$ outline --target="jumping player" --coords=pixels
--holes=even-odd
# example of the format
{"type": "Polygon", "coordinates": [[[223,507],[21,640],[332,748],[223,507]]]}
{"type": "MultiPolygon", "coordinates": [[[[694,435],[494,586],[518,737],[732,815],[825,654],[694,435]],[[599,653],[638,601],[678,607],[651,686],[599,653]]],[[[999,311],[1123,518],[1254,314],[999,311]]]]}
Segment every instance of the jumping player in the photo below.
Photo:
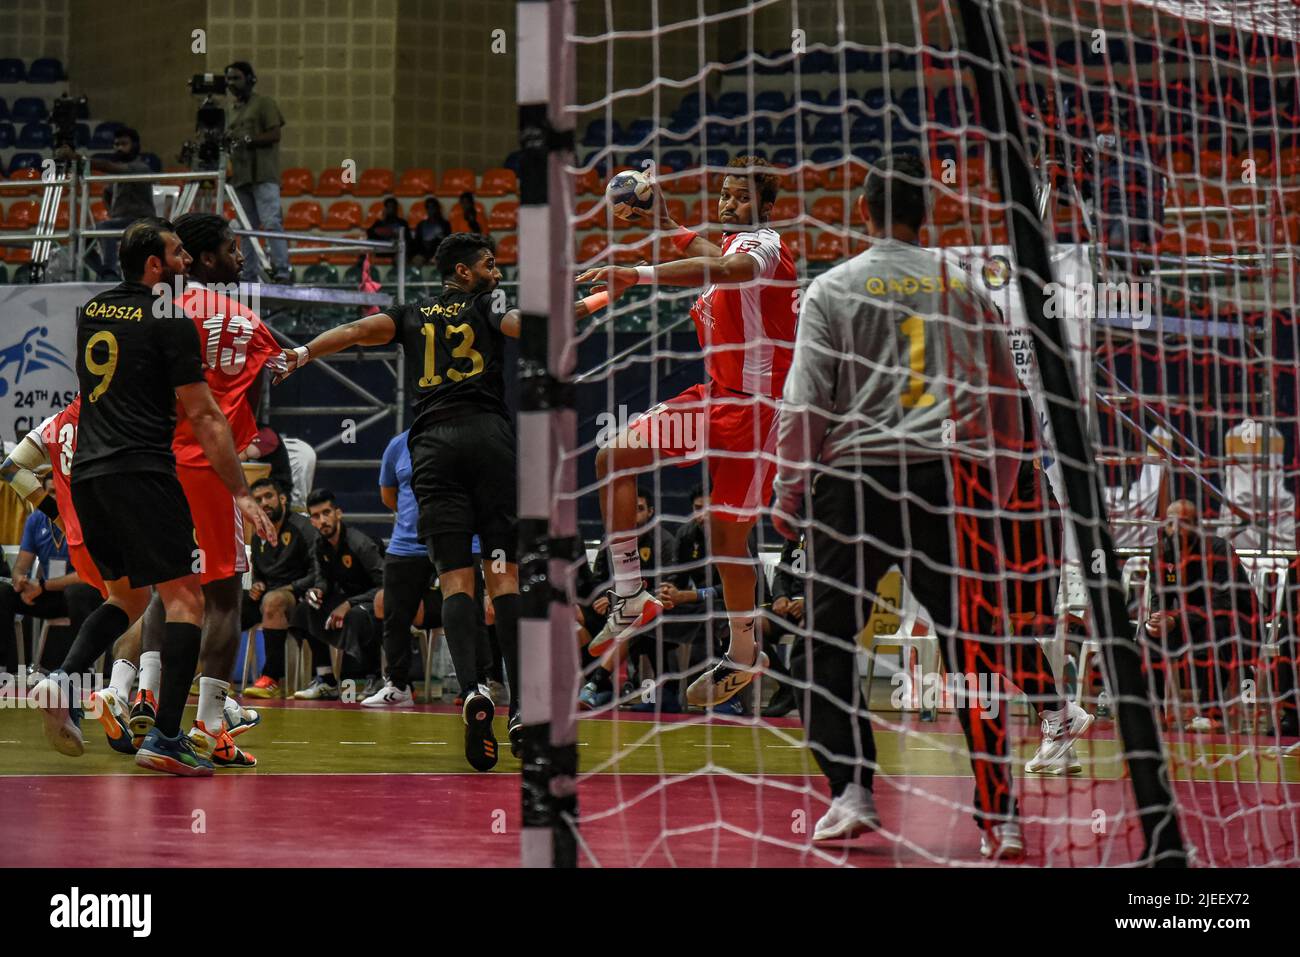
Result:
{"type": "Polygon", "coordinates": [[[133,223],[123,235],[120,257],[125,282],[92,298],[78,313],[77,377],[84,397],[71,482],[72,498],[88,549],[107,586],[109,599],[86,620],[61,668],[33,688],[32,701],[42,711],[47,737],[56,750],[76,757],[85,750],[82,736],[70,713],[67,675],[83,673],[146,609],[152,585],[157,587],[166,613],[157,719],[135,759],[143,767],[189,776],[211,775],[213,767],[180,732],[180,722],[199,655],[203,609],[198,577],[194,572],[194,525],[176,474],[172,448],[178,403],[193,424],[195,434],[242,513],[265,536],[270,525],[247,491],[226,420],[203,379],[199,342],[192,324],[169,319],[170,304],[153,289],[183,274],[191,261],[170,222],[147,218],[133,223]],[[150,517],[151,535],[140,535],[140,516],[150,517]]]}
{"type": "Polygon", "coordinates": [[[760,509],[770,498],[775,471],[775,419],[792,355],[797,317],[795,260],[776,232],[767,225],[778,187],[778,178],[758,157],[740,156],[731,161],[718,198],[718,216],[726,234],[720,247],[671,221],[657,201],[659,221],[676,232],[673,243],[686,258],[657,266],[599,268],[579,275],[578,282],[604,281],[613,300],[634,283],[706,287],[691,310],[709,379],[648,411],[596,454],[597,476],[609,484],[600,501],[615,576],[607,623],[588,648],[597,657],[614,641],[623,641],[644,630],[662,612],[662,604],[644,587],[635,529],[637,475],[668,457],[681,466],[706,459],[712,484],[709,521],[713,551],[718,560],[730,628],[729,646],[721,661],[689,685],[687,703],[698,706],[718,705],[739,694],[768,663],[755,638],[755,566],[747,543],[760,509]],[[702,424],[695,429],[682,427],[691,420],[702,424]]]}

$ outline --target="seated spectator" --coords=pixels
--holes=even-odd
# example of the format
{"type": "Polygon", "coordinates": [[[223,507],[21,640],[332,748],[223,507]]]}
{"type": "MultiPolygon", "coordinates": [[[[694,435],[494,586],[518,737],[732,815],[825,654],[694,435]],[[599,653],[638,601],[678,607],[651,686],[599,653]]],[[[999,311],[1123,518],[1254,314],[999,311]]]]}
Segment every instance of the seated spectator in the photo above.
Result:
{"type": "MultiPolygon", "coordinates": [[[[316,581],[314,558],[318,535],[311,522],[304,516],[291,512],[285,486],[273,477],[256,480],[251,487],[254,498],[270,519],[277,533],[270,542],[255,537],[252,546],[252,584],[244,594],[240,628],[246,630],[261,621],[264,636],[265,660],[262,673],[254,685],[244,691],[245,698],[279,698],[285,670],[285,641],[301,601],[316,581]]],[[[327,645],[308,636],[316,663],[329,661],[327,645]]]]}
{"type": "Polygon", "coordinates": [[[398,201],[392,197],[386,197],[383,202],[383,211],[381,217],[367,229],[367,236],[370,240],[395,242],[399,236],[406,237],[408,244],[410,240],[410,231],[407,221],[401,216],[398,201]]]}
{"type": "MultiPolygon", "coordinates": [[[[57,664],[63,660],[82,623],[104,601],[98,589],[81,581],[75,570],[71,572],[66,537],[62,528],[43,511],[35,510],[27,518],[12,575],[12,583],[0,583],[0,670],[17,673],[17,649],[13,624],[16,615],[28,619],[55,619],[67,617],[71,623],[66,635],[48,641],[43,651],[43,661],[57,664]],[[38,561],[39,566],[33,577],[33,567],[38,561]]],[[[47,475],[43,481],[46,496],[53,496],[53,478],[47,475]]],[[[26,660],[31,661],[32,647],[26,644],[26,660]]],[[[7,577],[9,570],[7,565],[3,570],[7,577]]]]}
{"type": "Polygon", "coordinates": [[[489,232],[480,224],[477,213],[477,206],[473,193],[469,191],[464,191],[460,195],[458,200],[461,214],[466,224],[466,231],[485,235],[489,232]]]}
{"type": "Polygon", "coordinates": [[[412,231],[411,244],[411,262],[417,266],[433,261],[438,246],[444,237],[452,232],[451,226],[444,215],[440,203],[433,196],[424,200],[426,216],[412,231]]]}
{"type": "Polygon", "coordinates": [[[1242,662],[1258,661],[1258,616],[1252,589],[1236,555],[1225,540],[1197,532],[1195,505],[1186,499],[1170,503],[1150,561],[1149,612],[1138,633],[1149,653],[1157,703],[1163,705],[1168,669],[1171,663],[1187,676],[1192,717],[1187,730],[1207,732],[1223,728],[1226,710],[1238,703],[1242,662]]]}
{"type": "MultiPolygon", "coordinates": [[[[149,181],[131,181],[106,184],[103,199],[108,209],[109,217],[95,226],[100,229],[124,229],[137,219],[156,215],[153,199],[153,183],[149,181]]],[[[146,174],[152,171],[149,166],[140,156],[140,137],[136,130],[124,126],[115,133],[112,159],[91,159],[91,169],[97,173],[124,174],[146,174]]],[[[99,238],[98,243],[100,253],[88,255],[86,261],[102,281],[121,281],[118,259],[119,238],[99,238]]],[[[56,151],[56,159],[65,160],[74,159],[76,154],[69,146],[56,151]]]]}
{"type": "Polygon", "coordinates": [[[761,619],[763,644],[768,650],[771,666],[768,676],[780,683],[777,691],[762,710],[762,717],[784,717],[798,706],[799,689],[787,679],[791,676],[805,681],[805,641],[799,638],[804,621],[807,577],[807,563],[804,536],[795,541],[786,540],[774,572],[771,590],[771,604],[761,619]],[[781,659],[780,643],[786,634],[794,635],[788,668],[781,659]]]}
{"type": "Polygon", "coordinates": [[[333,492],[317,488],[307,498],[310,519],[317,532],[314,554],[315,577],[290,628],[310,641],[324,642],[344,653],[342,673],[334,676],[328,655],[314,660],[316,675],[308,686],[293,696],[300,700],[338,699],[339,693],[338,678],[365,678],[361,701],[377,693],[384,686],[380,676],[381,636],[372,611],[375,597],[383,583],[383,561],[380,548],[372,538],[356,529],[347,527],[333,492]]]}

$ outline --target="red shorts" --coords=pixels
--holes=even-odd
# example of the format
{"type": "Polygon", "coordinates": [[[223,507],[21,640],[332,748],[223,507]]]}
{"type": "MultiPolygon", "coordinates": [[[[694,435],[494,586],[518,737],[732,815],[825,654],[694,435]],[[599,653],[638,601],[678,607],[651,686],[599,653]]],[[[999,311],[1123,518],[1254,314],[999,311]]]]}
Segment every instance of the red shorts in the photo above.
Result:
{"type": "Polygon", "coordinates": [[[208,467],[177,466],[177,474],[189,505],[194,524],[196,541],[202,560],[199,570],[201,583],[205,584],[243,574],[248,568],[243,519],[232,496],[214,470],[208,467]]]}
{"type": "Polygon", "coordinates": [[[68,545],[69,558],[73,568],[82,582],[97,588],[103,597],[107,598],[108,593],[100,571],[83,543],[68,545]]]}
{"type": "Polygon", "coordinates": [[[775,454],[777,399],[736,393],[712,382],[695,386],[643,413],[628,426],[629,439],[643,447],[656,449],[661,456],[680,459],[679,467],[706,460],[711,482],[709,505],[712,512],[725,521],[748,521],[757,518],[760,509],[770,501],[775,475],[775,454]]]}

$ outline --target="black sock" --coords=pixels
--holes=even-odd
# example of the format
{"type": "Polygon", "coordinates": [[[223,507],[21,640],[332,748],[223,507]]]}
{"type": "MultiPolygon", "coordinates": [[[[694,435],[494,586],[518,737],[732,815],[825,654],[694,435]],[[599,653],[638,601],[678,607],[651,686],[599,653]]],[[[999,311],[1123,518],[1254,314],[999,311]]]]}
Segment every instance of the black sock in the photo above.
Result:
{"type": "Polygon", "coordinates": [[[476,646],[478,635],[477,609],[475,599],[469,593],[460,593],[443,598],[443,623],[444,633],[462,691],[465,695],[476,688],[478,684],[476,646]]]}
{"type": "Polygon", "coordinates": [[[164,736],[173,737],[178,735],[189,692],[199,661],[202,633],[200,626],[192,623],[167,621],[165,625],[161,661],[162,671],[157,714],[155,725],[164,736]]]}
{"type": "Polygon", "coordinates": [[[285,646],[287,635],[287,629],[273,629],[264,627],[263,631],[265,660],[262,674],[273,679],[278,683],[283,680],[285,669],[285,646]]]}
{"type": "Polygon", "coordinates": [[[96,660],[110,649],[115,641],[130,627],[131,621],[125,611],[112,603],[104,603],[87,617],[63,663],[62,670],[71,674],[81,674],[89,670],[96,660]]]}
{"type": "Polygon", "coordinates": [[[495,631],[505,665],[505,676],[508,680],[510,697],[510,713],[514,713],[518,708],[521,695],[519,672],[520,655],[519,638],[520,596],[516,593],[498,595],[493,601],[495,616],[495,631]]]}

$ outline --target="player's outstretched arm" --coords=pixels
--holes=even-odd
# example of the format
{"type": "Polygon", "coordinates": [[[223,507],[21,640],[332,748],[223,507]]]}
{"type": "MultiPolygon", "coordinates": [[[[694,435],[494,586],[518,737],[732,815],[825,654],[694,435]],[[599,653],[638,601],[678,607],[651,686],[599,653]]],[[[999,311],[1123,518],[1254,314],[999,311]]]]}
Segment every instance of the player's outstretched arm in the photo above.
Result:
{"type": "Polygon", "coordinates": [[[0,466],[0,477],[13,488],[20,497],[52,518],[57,520],[58,512],[54,497],[46,494],[41,480],[34,470],[48,463],[48,457],[43,445],[38,445],[28,434],[0,466]]]}
{"type": "Polygon", "coordinates": [[[335,354],[353,346],[376,346],[391,343],[397,331],[396,322],[387,313],[377,313],[331,329],[319,335],[306,345],[283,353],[283,361],[286,369],[275,377],[274,381],[277,385],[294,372],[312,360],[335,354]]]}
{"type": "Polygon", "coordinates": [[[275,530],[269,518],[252,497],[236,452],[228,422],[215,401],[205,380],[176,387],[176,393],[207,459],[234,498],[241,513],[255,528],[260,537],[269,542],[274,540],[275,530]]]}
{"type": "Polygon", "coordinates": [[[760,267],[757,261],[745,252],[736,254],[696,257],[654,266],[626,267],[604,267],[588,270],[576,277],[578,283],[596,283],[610,293],[611,299],[616,299],[631,285],[657,283],[663,285],[685,287],[700,287],[711,283],[736,284],[751,281],[758,275],[760,267]]]}

